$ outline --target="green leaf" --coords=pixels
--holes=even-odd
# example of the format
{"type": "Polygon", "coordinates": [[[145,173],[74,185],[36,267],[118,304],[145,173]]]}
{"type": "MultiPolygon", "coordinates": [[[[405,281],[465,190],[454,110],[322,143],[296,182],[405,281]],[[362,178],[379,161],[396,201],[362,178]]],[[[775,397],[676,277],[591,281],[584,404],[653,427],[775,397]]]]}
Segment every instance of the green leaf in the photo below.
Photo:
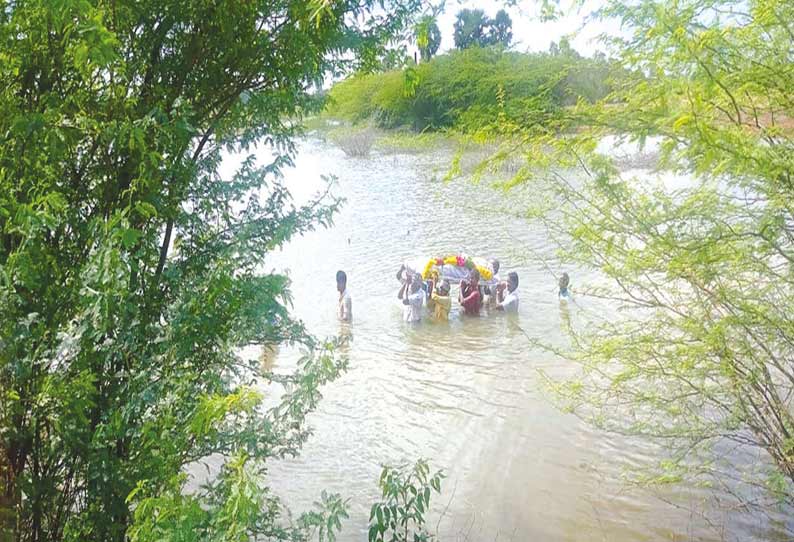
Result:
{"type": "Polygon", "coordinates": [[[122,243],[126,249],[130,249],[134,247],[141,237],[142,233],[137,230],[129,228],[124,228],[121,233],[121,237],[122,243]]]}

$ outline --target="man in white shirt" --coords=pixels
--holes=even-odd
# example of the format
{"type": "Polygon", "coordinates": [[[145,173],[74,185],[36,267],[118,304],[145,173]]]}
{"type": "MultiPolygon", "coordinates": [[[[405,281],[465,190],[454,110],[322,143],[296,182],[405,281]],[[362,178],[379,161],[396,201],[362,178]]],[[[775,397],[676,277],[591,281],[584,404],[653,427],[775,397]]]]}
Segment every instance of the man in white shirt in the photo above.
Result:
{"type": "Polygon", "coordinates": [[[398,297],[404,305],[403,316],[404,321],[409,322],[417,322],[421,320],[421,311],[424,299],[424,293],[421,288],[422,284],[421,276],[408,274],[407,281],[401,287],[398,297]]]}
{"type": "Polygon", "coordinates": [[[347,322],[352,322],[352,300],[347,288],[347,280],[346,273],[340,269],[336,275],[337,291],[339,292],[338,311],[338,317],[340,321],[347,322]]]}
{"type": "Polygon", "coordinates": [[[507,284],[501,282],[497,287],[497,300],[496,309],[506,312],[516,313],[518,310],[518,306],[519,300],[517,291],[519,280],[516,272],[510,272],[508,275],[508,280],[507,284]]]}

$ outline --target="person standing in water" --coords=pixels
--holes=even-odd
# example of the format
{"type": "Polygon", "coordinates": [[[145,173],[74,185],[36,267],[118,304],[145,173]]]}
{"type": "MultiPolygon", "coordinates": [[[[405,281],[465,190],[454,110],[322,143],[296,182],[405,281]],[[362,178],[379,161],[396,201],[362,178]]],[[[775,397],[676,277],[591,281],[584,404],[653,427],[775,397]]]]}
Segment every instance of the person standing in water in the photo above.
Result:
{"type": "Polygon", "coordinates": [[[337,291],[339,292],[338,311],[338,320],[345,322],[352,322],[352,300],[347,288],[347,277],[345,271],[339,270],[336,274],[337,291]]]}
{"type": "Polygon", "coordinates": [[[459,302],[463,306],[465,314],[472,316],[478,316],[482,303],[482,295],[480,291],[479,284],[480,275],[478,269],[474,269],[470,272],[468,281],[460,281],[459,302]]]}
{"type": "Polygon", "coordinates": [[[419,322],[421,319],[421,311],[425,295],[422,289],[422,283],[421,275],[416,275],[408,276],[410,281],[403,284],[397,297],[401,299],[404,306],[403,320],[407,322],[419,322]]]}
{"type": "Polygon", "coordinates": [[[519,282],[518,276],[516,272],[510,272],[508,275],[508,279],[507,283],[501,283],[496,287],[497,299],[496,310],[499,310],[510,313],[516,313],[518,310],[519,299],[517,290],[519,282]]]}
{"type": "Polygon", "coordinates": [[[565,271],[561,276],[558,281],[559,290],[558,293],[558,297],[561,299],[568,299],[571,297],[568,288],[569,288],[570,280],[569,275],[565,271]]]}
{"type": "Polygon", "coordinates": [[[443,280],[439,286],[431,293],[431,300],[434,317],[437,321],[447,321],[449,313],[451,309],[451,299],[449,295],[450,291],[450,284],[448,280],[443,280]]]}
{"type": "Polygon", "coordinates": [[[500,263],[498,259],[493,259],[489,261],[489,263],[492,270],[492,279],[494,286],[486,286],[483,288],[483,292],[487,297],[487,306],[490,308],[494,308],[498,302],[497,295],[497,287],[501,282],[498,274],[500,269],[500,263]]]}

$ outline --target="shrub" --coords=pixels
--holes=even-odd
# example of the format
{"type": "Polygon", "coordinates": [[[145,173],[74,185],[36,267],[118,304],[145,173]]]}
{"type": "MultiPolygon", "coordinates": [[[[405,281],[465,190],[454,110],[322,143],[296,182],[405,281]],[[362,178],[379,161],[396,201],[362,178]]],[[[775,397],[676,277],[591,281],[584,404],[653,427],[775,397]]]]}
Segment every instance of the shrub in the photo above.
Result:
{"type": "Polygon", "coordinates": [[[378,135],[377,131],[373,128],[369,127],[362,128],[344,127],[331,132],[329,136],[332,141],[343,150],[346,155],[352,157],[367,157],[378,135]]]}
{"type": "Polygon", "coordinates": [[[427,541],[434,537],[425,530],[426,515],[429,510],[430,498],[433,491],[440,493],[440,483],[444,476],[440,470],[431,476],[429,467],[426,461],[420,459],[412,468],[405,464],[396,468],[385,466],[382,471],[379,483],[384,500],[373,504],[370,515],[368,537],[368,542],[383,542],[387,540],[396,542],[427,541]]]}
{"type": "Polygon", "coordinates": [[[592,102],[604,97],[609,91],[610,64],[604,59],[587,59],[572,55],[508,52],[498,48],[473,47],[462,51],[454,51],[405,70],[358,76],[336,84],[331,90],[326,114],[356,123],[370,119],[379,126],[386,128],[406,126],[416,131],[438,130],[448,128],[473,131],[485,124],[509,122],[523,124],[548,124],[562,106],[576,103],[580,98],[592,102]]]}

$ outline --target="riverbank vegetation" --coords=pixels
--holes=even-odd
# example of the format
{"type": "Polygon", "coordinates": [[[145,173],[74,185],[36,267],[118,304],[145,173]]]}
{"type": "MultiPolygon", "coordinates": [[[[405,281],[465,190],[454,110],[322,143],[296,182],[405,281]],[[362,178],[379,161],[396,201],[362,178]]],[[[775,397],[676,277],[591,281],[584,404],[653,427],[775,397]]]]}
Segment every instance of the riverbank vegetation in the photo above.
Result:
{"type": "Polygon", "coordinates": [[[540,124],[547,126],[556,125],[564,109],[581,101],[593,102],[605,98],[612,88],[612,78],[620,73],[616,64],[601,56],[590,58],[580,57],[564,40],[547,53],[520,53],[507,50],[499,46],[481,47],[476,45],[433,57],[428,61],[402,69],[376,73],[360,74],[335,84],[329,91],[325,116],[356,124],[370,122],[380,127],[391,129],[405,127],[418,132],[451,129],[466,132],[478,131],[484,124],[491,125],[496,118],[520,125],[540,124]]]}

